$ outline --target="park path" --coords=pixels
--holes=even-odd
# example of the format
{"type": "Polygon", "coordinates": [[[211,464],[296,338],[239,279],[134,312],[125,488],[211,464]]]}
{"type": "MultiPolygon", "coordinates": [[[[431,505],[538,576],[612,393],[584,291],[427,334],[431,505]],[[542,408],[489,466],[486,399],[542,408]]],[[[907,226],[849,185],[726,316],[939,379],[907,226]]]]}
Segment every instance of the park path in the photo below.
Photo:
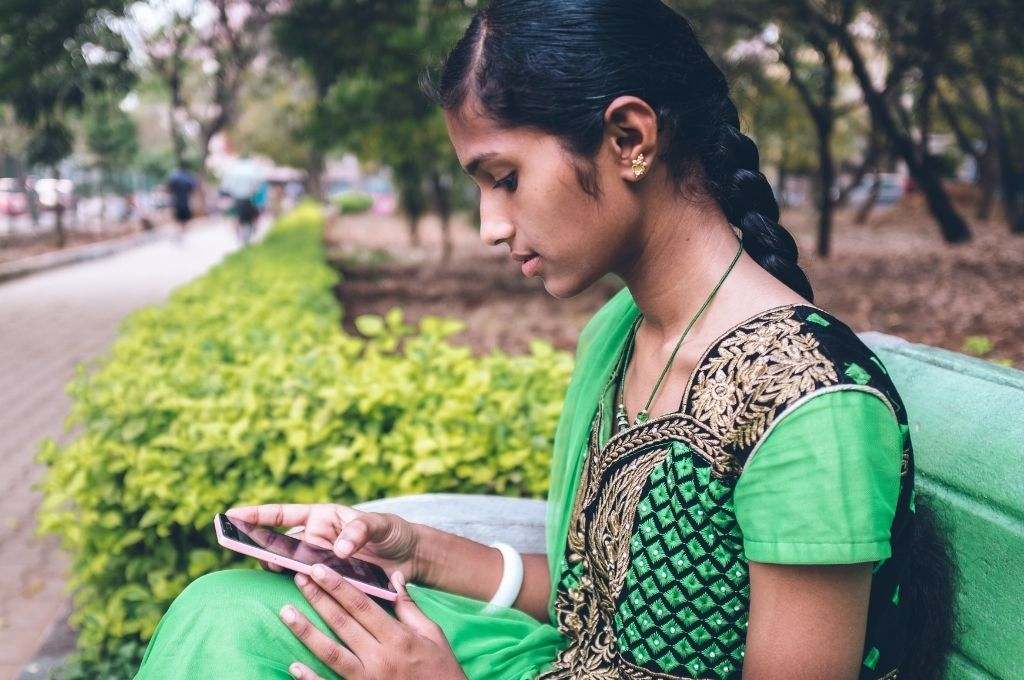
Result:
{"type": "Polygon", "coordinates": [[[43,470],[34,460],[39,440],[49,436],[67,442],[63,426],[71,402],[64,391],[77,363],[102,356],[114,341],[121,319],[136,309],[164,301],[172,290],[201,274],[238,246],[228,222],[213,219],[195,222],[180,243],[172,237],[109,257],[49,271],[0,285],[0,545],[0,561],[5,576],[0,581],[0,680],[13,678],[38,649],[48,629],[67,612],[69,599],[64,587],[68,563],[54,537],[36,537],[35,530],[40,496],[33,488],[43,470]]]}

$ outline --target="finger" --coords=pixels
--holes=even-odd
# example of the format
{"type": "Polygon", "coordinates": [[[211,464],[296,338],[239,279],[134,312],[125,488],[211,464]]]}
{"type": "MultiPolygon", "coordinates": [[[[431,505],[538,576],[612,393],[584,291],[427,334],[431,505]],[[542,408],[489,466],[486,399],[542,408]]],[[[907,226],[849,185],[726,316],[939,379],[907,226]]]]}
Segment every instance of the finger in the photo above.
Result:
{"type": "Polygon", "coordinates": [[[368,513],[349,506],[341,505],[335,505],[335,510],[338,517],[344,522],[348,522],[368,513]]]}
{"type": "Polygon", "coordinates": [[[270,562],[263,560],[259,560],[259,563],[264,570],[281,573],[284,569],[280,566],[270,562]]]}
{"type": "Polygon", "coordinates": [[[379,641],[384,641],[396,635],[401,629],[400,624],[366,594],[357,588],[335,571],[322,564],[313,565],[311,575],[313,581],[330,595],[352,618],[379,641]]]}
{"type": "Polygon", "coordinates": [[[312,670],[300,662],[294,662],[289,667],[289,673],[297,680],[324,680],[312,670]]]}
{"type": "Polygon", "coordinates": [[[265,505],[236,507],[225,511],[228,516],[252,523],[267,526],[292,526],[306,523],[309,517],[312,506],[305,504],[263,504],[265,505]]]}
{"type": "Polygon", "coordinates": [[[291,605],[285,605],[280,612],[281,619],[296,637],[316,656],[329,667],[344,677],[361,673],[362,669],[362,664],[352,652],[330,638],[314,626],[304,615],[291,605]]]}
{"type": "Polygon", "coordinates": [[[399,621],[405,624],[421,635],[437,642],[446,639],[443,632],[437,624],[426,616],[409,595],[405,586],[406,582],[404,576],[399,570],[392,575],[392,583],[398,595],[394,605],[395,613],[399,621]]]}
{"type": "Polygon", "coordinates": [[[296,574],[294,578],[295,582],[306,599],[320,615],[329,628],[348,645],[351,650],[361,657],[365,655],[374,653],[374,648],[379,646],[377,639],[369,632],[342,607],[333,596],[304,574],[296,574]]]}
{"type": "Polygon", "coordinates": [[[334,551],[336,555],[343,558],[351,556],[371,541],[385,544],[394,529],[394,524],[388,516],[375,513],[366,513],[345,523],[342,530],[334,544],[334,551]]]}

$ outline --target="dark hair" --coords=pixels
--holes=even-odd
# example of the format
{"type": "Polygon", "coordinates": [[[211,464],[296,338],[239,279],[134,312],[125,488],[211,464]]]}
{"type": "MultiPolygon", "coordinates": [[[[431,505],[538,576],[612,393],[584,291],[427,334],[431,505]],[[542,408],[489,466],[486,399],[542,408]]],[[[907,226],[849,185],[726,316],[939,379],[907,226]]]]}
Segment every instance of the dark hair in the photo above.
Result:
{"type": "Polygon", "coordinates": [[[456,111],[471,97],[481,103],[485,114],[503,128],[530,127],[556,136],[574,158],[575,173],[584,191],[596,199],[600,195],[593,158],[602,141],[605,109],[617,96],[634,95],[646,101],[658,114],[658,128],[668,140],[658,152],[678,189],[696,178],[717,202],[730,223],[741,229],[743,248],[761,266],[804,298],[813,301],[813,291],[804,271],[797,265],[798,249],[792,236],[778,223],[779,209],[770,184],[761,172],[755,142],[740,132],[740,121],[725,78],[698,41],[687,19],[657,0],[495,0],[473,15],[467,30],[442,63],[439,84],[428,69],[420,80],[422,90],[445,110],[456,111]]]}
{"type": "Polygon", "coordinates": [[[933,497],[919,492],[916,497],[916,508],[910,529],[913,533],[900,581],[904,604],[905,656],[898,676],[903,680],[933,680],[946,677],[947,655],[952,648],[957,632],[955,594],[961,577],[954,560],[949,530],[935,509],[933,497]]]}

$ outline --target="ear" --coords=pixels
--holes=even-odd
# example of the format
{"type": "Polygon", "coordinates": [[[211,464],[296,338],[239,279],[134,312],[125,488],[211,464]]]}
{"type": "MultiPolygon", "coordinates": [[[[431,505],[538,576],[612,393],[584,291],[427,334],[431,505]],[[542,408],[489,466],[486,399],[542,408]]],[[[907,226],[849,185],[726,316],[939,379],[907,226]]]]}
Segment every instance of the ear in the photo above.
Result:
{"type": "Polygon", "coordinates": [[[631,95],[624,95],[613,100],[605,110],[604,118],[606,139],[620,168],[620,175],[623,180],[630,182],[640,181],[635,177],[632,167],[633,161],[642,153],[647,166],[647,171],[644,176],[652,173],[658,142],[657,115],[649,104],[642,99],[631,95]]]}

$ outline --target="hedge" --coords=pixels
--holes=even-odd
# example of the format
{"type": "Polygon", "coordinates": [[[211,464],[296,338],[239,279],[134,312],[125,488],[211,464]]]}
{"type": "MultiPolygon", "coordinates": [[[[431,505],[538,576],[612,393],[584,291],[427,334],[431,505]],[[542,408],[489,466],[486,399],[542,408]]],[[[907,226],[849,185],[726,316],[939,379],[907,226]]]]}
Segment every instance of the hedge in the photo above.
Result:
{"type": "Polygon", "coordinates": [[[341,213],[346,214],[356,214],[366,212],[372,208],[374,201],[372,195],[359,191],[347,191],[335,196],[334,201],[341,213]]]}
{"type": "Polygon", "coordinates": [[[510,356],[497,352],[479,358],[446,339],[462,327],[457,320],[430,317],[411,327],[398,310],[355,320],[361,337],[342,332],[340,308],[331,292],[338,275],[324,261],[321,212],[305,204],[279,222],[263,242],[233,254],[209,273],[176,291],[165,305],[139,311],[126,320],[110,354],[92,368],[80,366],[68,389],[74,401],[68,425],[81,427],[67,446],[44,440],[38,457],[48,468],[42,487],[41,531],[59,534],[72,559],[73,623],[79,630],[79,672],[86,677],[129,677],[164,610],[192,579],[216,569],[254,563],[217,546],[211,526],[213,514],[238,503],[335,501],[345,503],[418,492],[463,492],[538,497],[546,492],[550,448],[572,358],[537,340],[527,356],[510,356]]]}

